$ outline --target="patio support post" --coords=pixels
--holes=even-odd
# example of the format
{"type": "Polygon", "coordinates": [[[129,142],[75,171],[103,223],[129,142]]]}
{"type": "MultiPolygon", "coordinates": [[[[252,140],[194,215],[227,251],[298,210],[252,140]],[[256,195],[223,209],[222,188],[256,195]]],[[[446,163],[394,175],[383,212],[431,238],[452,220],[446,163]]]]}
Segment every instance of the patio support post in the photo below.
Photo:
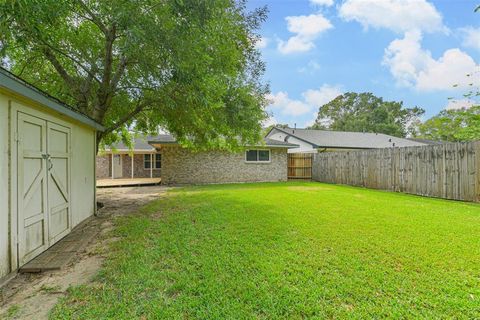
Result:
{"type": "Polygon", "coordinates": [[[153,178],[153,154],[150,154],[150,178],[153,178]]]}
{"type": "Polygon", "coordinates": [[[133,180],[134,176],[134,155],[132,154],[130,155],[131,159],[131,177],[133,180]]]}
{"type": "Polygon", "coordinates": [[[114,179],[114,156],[112,151],[111,156],[111,178],[114,179]]]}

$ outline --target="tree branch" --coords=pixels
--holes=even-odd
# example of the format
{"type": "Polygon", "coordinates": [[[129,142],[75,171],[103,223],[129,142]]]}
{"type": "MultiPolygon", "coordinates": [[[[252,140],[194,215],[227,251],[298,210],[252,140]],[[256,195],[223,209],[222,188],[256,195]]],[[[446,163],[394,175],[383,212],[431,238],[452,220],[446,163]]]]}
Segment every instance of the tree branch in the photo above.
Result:
{"type": "Polygon", "coordinates": [[[77,59],[59,49],[52,46],[48,43],[42,40],[41,40],[44,45],[53,51],[54,51],[64,56],[72,61],[77,65],[83,70],[97,82],[100,83],[100,80],[96,77],[94,73],[86,67],[77,59]]]}
{"type": "Polygon", "coordinates": [[[120,80],[124,73],[125,69],[127,65],[127,59],[126,57],[122,55],[122,56],[120,59],[119,65],[113,77],[111,84],[111,91],[114,92],[116,91],[118,84],[120,80]]]}
{"type": "Polygon", "coordinates": [[[76,0],[76,1],[81,7],[90,17],[90,19],[86,18],[89,20],[99,27],[99,28],[105,35],[108,33],[108,29],[107,28],[99,18],[98,16],[94,14],[82,0],[76,0]]]}
{"type": "Polygon", "coordinates": [[[146,105],[146,102],[143,102],[139,101],[134,109],[129,113],[120,118],[114,125],[108,128],[104,131],[102,132],[102,136],[104,136],[114,131],[119,128],[138,114],[143,111],[146,105]]]}
{"type": "Polygon", "coordinates": [[[107,34],[105,36],[105,52],[103,74],[101,83],[97,94],[98,102],[97,106],[95,107],[93,117],[98,121],[102,122],[113,95],[113,91],[111,89],[111,82],[113,59],[113,44],[115,37],[116,27],[112,25],[112,28],[108,30],[107,34]]]}
{"type": "Polygon", "coordinates": [[[71,89],[75,91],[77,90],[74,78],[66,71],[57,58],[49,46],[44,46],[42,50],[45,56],[52,64],[57,72],[71,88],[71,89]]]}

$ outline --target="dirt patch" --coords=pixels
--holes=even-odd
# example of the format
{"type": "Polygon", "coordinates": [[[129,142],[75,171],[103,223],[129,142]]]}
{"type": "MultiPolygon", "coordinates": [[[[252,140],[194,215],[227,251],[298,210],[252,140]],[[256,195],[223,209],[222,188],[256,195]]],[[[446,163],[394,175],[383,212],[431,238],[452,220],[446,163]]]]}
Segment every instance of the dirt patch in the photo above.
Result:
{"type": "Polygon", "coordinates": [[[321,191],[332,190],[331,188],[320,186],[291,186],[286,188],[289,190],[294,191],[321,191]]]}
{"type": "Polygon", "coordinates": [[[167,187],[161,186],[150,186],[148,187],[136,187],[114,188],[103,188],[97,190],[97,201],[103,203],[104,207],[98,211],[100,215],[119,215],[128,214],[151,201],[156,199],[160,196],[165,194],[167,190],[167,187]]]}
{"type": "Polygon", "coordinates": [[[61,297],[65,295],[68,288],[90,282],[98,272],[103,262],[106,249],[110,243],[116,240],[110,233],[114,226],[112,221],[115,216],[135,213],[138,208],[166,193],[167,188],[162,186],[145,187],[107,188],[97,190],[97,201],[102,202],[104,207],[98,211],[98,216],[90,219],[83,227],[88,228],[98,228],[99,232],[98,238],[88,245],[83,252],[79,252],[70,265],[60,271],[38,274],[19,274],[2,288],[0,288],[0,319],[47,319],[49,312],[61,297]]]}

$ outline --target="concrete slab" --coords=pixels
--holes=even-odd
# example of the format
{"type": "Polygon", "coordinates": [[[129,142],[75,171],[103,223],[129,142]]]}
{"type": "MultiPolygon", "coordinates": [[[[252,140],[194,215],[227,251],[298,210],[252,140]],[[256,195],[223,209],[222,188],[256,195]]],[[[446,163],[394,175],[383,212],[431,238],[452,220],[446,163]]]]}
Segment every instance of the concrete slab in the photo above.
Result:
{"type": "Polygon", "coordinates": [[[90,229],[84,228],[83,222],[82,225],[78,226],[68,235],[44,252],[29,262],[19,269],[19,273],[35,273],[56,270],[60,270],[69,264],[78,252],[83,251],[90,242],[99,232],[99,230],[90,228],[90,229]]]}

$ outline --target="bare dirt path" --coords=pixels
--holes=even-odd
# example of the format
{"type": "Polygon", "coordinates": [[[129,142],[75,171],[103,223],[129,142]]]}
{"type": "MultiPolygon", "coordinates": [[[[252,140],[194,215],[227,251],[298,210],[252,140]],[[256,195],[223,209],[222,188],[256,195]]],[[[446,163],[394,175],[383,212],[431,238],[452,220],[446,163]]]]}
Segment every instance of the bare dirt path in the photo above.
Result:
{"type": "Polygon", "coordinates": [[[109,231],[113,228],[113,221],[116,216],[134,214],[137,209],[147,203],[164,195],[168,188],[162,186],[109,188],[97,189],[97,200],[105,205],[98,213],[98,217],[93,217],[83,224],[81,228],[95,228],[99,229],[99,235],[87,246],[83,252],[79,252],[73,262],[63,270],[39,274],[20,274],[0,289],[0,319],[47,319],[49,312],[60,298],[65,295],[67,289],[71,286],[79,285],[90,282],[97,273],[104,259],[103,254],[108,243],[112,241],[109,231]]]}

